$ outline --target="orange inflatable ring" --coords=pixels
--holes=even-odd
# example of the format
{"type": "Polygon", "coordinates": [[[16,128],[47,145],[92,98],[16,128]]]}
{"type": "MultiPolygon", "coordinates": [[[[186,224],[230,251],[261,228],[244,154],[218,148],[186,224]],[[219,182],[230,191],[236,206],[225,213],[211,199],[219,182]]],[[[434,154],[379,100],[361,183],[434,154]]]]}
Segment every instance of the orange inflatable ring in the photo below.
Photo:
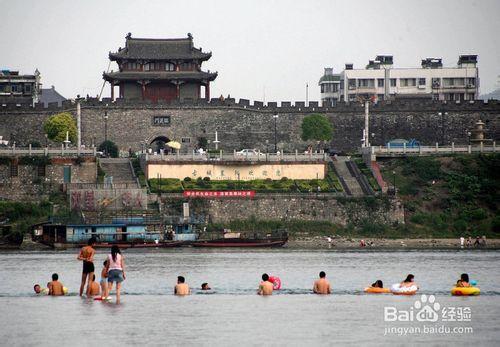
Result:
{"type": "Polygon", "coordinates": [[[367,293],[379,294],[384,293],[391,293],[391,290],[388,288],[370,287],[368,287],[363,290],[367,293]]]}
{"type": "Polygon", "coordinates": [[[270,282],[273,283],[273,289],[275,290],[279,290],[281,287],[281,281],[279,277],[275,276],[270,276],[269,279],[270,282]]]}

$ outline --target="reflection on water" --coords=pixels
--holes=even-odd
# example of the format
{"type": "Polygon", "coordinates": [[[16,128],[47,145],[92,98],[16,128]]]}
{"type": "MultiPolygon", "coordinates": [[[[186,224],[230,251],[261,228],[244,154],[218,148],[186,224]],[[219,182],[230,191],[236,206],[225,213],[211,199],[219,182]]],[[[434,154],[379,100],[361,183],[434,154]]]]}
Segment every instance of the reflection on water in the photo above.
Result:
{"type": "MultiPolygon", "coordinates": [[[[69,344],[84,345],[88,335],[93,343],[120,344],[200,344],[204,345],[241,343],[248,344],[269,343],[279,345],[326,344],[354,342],[379,344],[412,342],[461,344],[467,342],[498,345],[499,336],[500,290],[497,286],[500,251],[418,251],[396,252],[256,250],[249,251],[181,249],[169,250],[124,251],[127,267],[122,306],[79,298],[77,294],[82,264],[76,260],[77,251],[57,252],[20,252],[0,253],[0,306],[9,313],[0,315],[0,342],[8,345],[13,343],[49,345],[54,338],[69,344]],[[389,295],[365,295],[362,289],[377,279],[383,279],[385,286],[401,281],[411,271],[424,294],[435,294],[440,305],[471,306],[474,334],[466,336],[415,335],[410,337],[384,336],[383,310],[385,306],[390,305],[408,309],[418,297],[405,297],[389,295]],[[35,282],[45,284],[55,271],[71,294],[67,297],[32,297],[32,287],[35,282]],[[450,297],[449,291],[461,272],[468,272],[479,284],[482,294],[478,297],[450,297]],[[265,298],[255,295],[260,276],[264,272],[281,277],[283,289],[271,297],[265,298]],[[334,294],[330,296],[311,295],[312,283],[323,269],[332,284],[334,294]],[[180,298],[172,295],[177,275],[184,275],[196,295],[180,298]],[[209,295],[198,290],[203,282],[209,283],[215,293],[209,295]]],[[[95,260],[98,279],[105,254],[99,250],[95,260]]]]}

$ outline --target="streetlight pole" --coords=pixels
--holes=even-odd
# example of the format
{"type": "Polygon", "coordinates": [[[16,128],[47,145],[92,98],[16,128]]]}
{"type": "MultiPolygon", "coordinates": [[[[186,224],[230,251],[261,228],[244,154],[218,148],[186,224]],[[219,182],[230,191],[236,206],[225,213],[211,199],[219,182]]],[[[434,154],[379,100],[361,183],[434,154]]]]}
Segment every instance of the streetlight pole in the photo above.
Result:
{"type": "MultiPolygon", "coordinates": [[[[107,126],[108,118],[107,109],[105,109],[104,117],[105,133],[105,140],[104,138],[105,144],[104,149],[105,153],[106,157],[108,153],[108,146],[107,141],[108,133],[107,126]]],[[[107,105],[106,106],[107,108],[107,105]]]]}
{"type": "Polygon", "coordinates": [[[277,124],[278,114],[274,114],[273,116],[274,120],[274,152],[277,153],[277,124]]]}
{"type": "Polygon", "coordinates": [[[394,196],[396,196],[396,171],[394,170],[392,171],[393,175],[393,184],[394,192],[394,196]]]}

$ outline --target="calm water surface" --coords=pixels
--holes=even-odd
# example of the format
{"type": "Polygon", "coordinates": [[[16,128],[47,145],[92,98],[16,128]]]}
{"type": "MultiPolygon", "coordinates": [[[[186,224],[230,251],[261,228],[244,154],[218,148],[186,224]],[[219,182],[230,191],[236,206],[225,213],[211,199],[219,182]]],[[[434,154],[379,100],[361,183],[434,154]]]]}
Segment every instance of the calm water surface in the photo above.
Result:
{"type": "MultiPolygon", "coordinates": [[[[82,263],[76,260],[77,251],[55,252],[0,252],[0,345],[101,345],[261,345],[383,345],[420,344],[443,345],[485,345],[498,346],[500,342],[500,294],[499,279],[500,251],[417,251],[391,252],[259,250],[237,251],[181,249],[177,250],[124,250],[127,267],[127,276],[121,306],[77,297],[82,263]],[[384,322],[384,307],[393,306],[400,310],[409,310],[421,296],[367,295],[361,290],[377,279],[382,279],[386,286],[402,280],[409,271],[414,274],[423,294],[434,295],[440,307],[465,307],[471,310],[471,322],[384,322]],[[32,293],[33,283],[48,283],[53,272],[58,272],[61,281],[69,288],[70,295],[65,297],[35,297],[32,293]],[[461,272],[467,272],[478,282],[482,292],[480,297],[450,297],[449,290],[461,272]],[[262,272],[280,276],[284,288],[271,297],[258,297],[255,293],[262,272]],[[196,289],[204,282],[210,283],[215,293],[203,294],[196,290],[190,297],[176,297],[172,294],[177,275],[184,275],[191,286],[196,289]],[[311,295],[312,283],[320,270],[325,270],[335,293],[330,296],[311,295]],[[441,328],[441,333],[430,333],[424,328],[441,328]],[[448,333],[443,329],[456,329],[455,333],[448,333]],[[460,330],[472,328],[472,333],[460,330]]],[[[96,257],[97,278],[106,254],[99,251],[96,257]]]]}

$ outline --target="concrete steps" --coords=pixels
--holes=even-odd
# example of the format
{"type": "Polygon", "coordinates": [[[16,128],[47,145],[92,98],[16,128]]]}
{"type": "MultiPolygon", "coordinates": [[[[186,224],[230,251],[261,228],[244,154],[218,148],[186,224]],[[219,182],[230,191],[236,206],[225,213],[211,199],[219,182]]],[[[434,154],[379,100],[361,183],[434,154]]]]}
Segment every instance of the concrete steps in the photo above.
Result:
{"type": "Polygon", "coordinates": [[[105,173],[107,177],[112,177],[113,184],[136,184],[136,179],[129,159],[125,158],[102,158],[98,161],[101,168],[105,173]]]}
{"type": "Polygon", "coordinates": [[[345,157],[337,157],[337,160],[333,160],[333,164],[341,182],[344,186],[344,191],[345,189],[347,195],[355,196],[356,197],[365,195],[356,177],[352,175],[347,164],[350,161],[345,157]]]}

